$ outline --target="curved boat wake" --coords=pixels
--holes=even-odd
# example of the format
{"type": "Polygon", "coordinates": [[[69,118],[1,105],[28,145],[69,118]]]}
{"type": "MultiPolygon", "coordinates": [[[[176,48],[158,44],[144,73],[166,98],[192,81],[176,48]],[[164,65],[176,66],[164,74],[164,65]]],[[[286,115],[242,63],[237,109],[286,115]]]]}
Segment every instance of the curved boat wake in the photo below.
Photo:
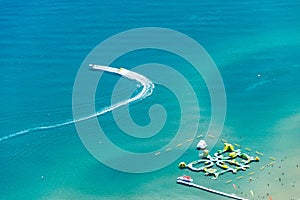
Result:
{"type": "Polygon", "coordinates": [[[94,70],[99,70],[116,74],[123,76],[131,80],[134,80],[140,83],[143,87],[141,91],[137,94],[129,99],[119,102],[110,106],[106,107],[92,115],[87,116],[79,119],[74,120],[76,119],[70,120],[65,122],[52,125],[42,126],[35,127],[23,130],[0,138],[0,142],[11,139],[16,137],[25,135],[34,132],[53,129],[58,128],[65,126],[66,126],[79,122],[87,120],[104,114],[127,104],[136,102],[145,98],[151,95],[153,91],[154,87],[154,85],[149,79],[142,75],[132,71],[122,68],[113,68],[113,67],[90,64],[89,66],[94,70]]]}

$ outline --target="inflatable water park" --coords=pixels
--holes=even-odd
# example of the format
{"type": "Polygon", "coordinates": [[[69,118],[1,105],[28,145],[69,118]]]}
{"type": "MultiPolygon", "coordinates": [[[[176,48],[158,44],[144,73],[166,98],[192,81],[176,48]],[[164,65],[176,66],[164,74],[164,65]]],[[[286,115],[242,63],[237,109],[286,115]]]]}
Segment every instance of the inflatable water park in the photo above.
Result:
{"type": "Polygon", "coordinates": [[[204,139],[200,141],[197,146],[197,149],[202,149],[198,147],[202,145],[203,153],[200,159],[187,164],[184,162],[179,162],[179,168],[183,169],[186,168],[193,171],[199,172],[203,172],[207,175],[211,175],[215,178],[218,178],[218,176],[228,172],[231,172],[235,174],[240,170],[244,171],[249,168],[249,164],[252,162],[257,162],[261,159],[258,156],[254,157],[249,155],[246,153],[242,153],[241,149],[237,149],[235,150],[233,145],[228,143],[224,143],[224,150],[218,150],[212,157],[207,150],[203,149],[203,145],[200,143],[205,143],[204,139]],[[198,167],[196,166],[202,163],[204,164],[204,166],[198,167]],[[241,160],[239,163],[235,158],[240,158],[241,160]],[[214,168],[215,165],[218,168],[214,168]]]}
{"type": "MultiPolygon", "coordinates": [[[[179,169],[185,169],[190,171],[203,173],[206,176],[210,176],[214,179],[217,180],[219,176],[228,173],[236,174],[240,171],[245,171],[250,168],[250,163],[260,161],[260,157],[250,155],[244,152],[239,148],[236,149],[233,144],[227,143],[229,142],[224,142],[224,148],[217,151],[211,155],[207,149],[207,145],[204,140],[200,140],[195,148],[200,151],[199,154],[200,159],[191,162],[187,164],[184,162],[180,162],[178,166],[179,169]]],[[[234,194],[230,194],[210,188],[200,185],[193,183],[193,180],[191,176],[184,175],[178,177],[176,182],[179,184],[203,190],[214,194],[223,196],[234,199],[242,200],[246,200],[246,198],[240,197],[234,194]]],[[[264,155],[259,152],[254,152],[259,155],[264,155]]],[[[243,176],[239,176],[236,178],[243,178],[243,176]]],[[[249,152],[252,149],[246,148],[249,152]]],[[[233,180],[229,180],[228,183],[233,180]]],[[[240,146],[236,144],[235,146],[240,146]]],[[[253,196],[253,191],[251,193],[253,196]]],[[[251,182],[251,176],[250,179],[251,182]]]]}

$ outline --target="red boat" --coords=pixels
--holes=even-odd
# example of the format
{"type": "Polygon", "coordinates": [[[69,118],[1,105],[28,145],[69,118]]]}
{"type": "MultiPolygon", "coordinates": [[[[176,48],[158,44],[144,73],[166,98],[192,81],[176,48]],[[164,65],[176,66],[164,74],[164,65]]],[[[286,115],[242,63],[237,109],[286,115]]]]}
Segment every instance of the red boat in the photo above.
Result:
{"type": "Polygon", "coordinates": [[[180,176],[176,179],[179,180],[187,182],[193,182],[193,180],[190,176],[182,175],[184,176],[180,176]]]}

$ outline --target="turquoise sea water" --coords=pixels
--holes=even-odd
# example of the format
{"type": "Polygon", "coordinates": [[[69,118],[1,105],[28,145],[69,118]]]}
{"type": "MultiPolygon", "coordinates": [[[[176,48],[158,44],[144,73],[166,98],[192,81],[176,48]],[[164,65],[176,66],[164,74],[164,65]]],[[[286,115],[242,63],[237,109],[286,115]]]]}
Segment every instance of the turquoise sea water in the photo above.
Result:
{"type": "MultiPolygon", "coordinates": [[[[253,170],[257,172],[253,182],[249,183],[247,172],[241,174],[247,178],[237,181],[235,176],[225,175],[216,181],[198,174],[191,174],[198,183],[230,193],[235,193],[255,199],[267,199],[267,192],[275,199],[299,199],[300,175],[298,166],[300,118],[300,58],[300,1],[193,1],[185,2],[133,1],[129,2],[109,1],[76,1],[71,3],[67,1],[5,1],[0,2],[0,119],[0,138],[4,137],[20,131],[43,126],[60,124],[72,120],[72,91],[77,71],[87,54],[100,42],[114,34],[133,28],[146,27],[162,27],[177,30],[193,38],[205,48],[217,64],[225,84],[227,99],[227,115],[222,138],[266,153],[261,162],[253,166],[253,170]],[[269,162],[267,155],[277,158],[277,164],[260,172],[260,167],[269,162]],[[233,179],[238,187],[235,191],[231,184],[224,184],[228,179],[233,179]],[[249,190],[254,190],[254,197],[250,196],[249,190]]],[[[178,162],[182,160],[188,162],[197,158],[197,153],[194,149],[195,140],[189,150],[176,162],[159,171],[143,174],[130,174],[116,171],[105,166],[93,158],[83,146],[77,134],[74,124],[41,131],[31,131],[25,135],[5,140],[0,142],[0,199],[48,200],[61,199],[222,199],[225,198],[175,184],[176,177],[184,172],[177,169],[178,162]]],[[[131,116],[139,125],[149,124],[148,109],[153,104],[162,103],[169,113],[166,125],[159,135],[145,140],[128,137],[120,131],[113,122],[113,116],[109,113],[98,118],[114,143],[125,149],[136,152],[152,151],[163,146],[173,138],[178,126],[180,112],[176,98],[163,87],[157,85],[153,94],[147,98],[130,106],[131,116]]],[[[115,67],[123,66],[129,69],[140,64],[152,62],[164,63],[178,70],[187,77],[197,92],[201,114],[199,133],[205,134],[210,114],[210,98],[203,81],[185,61],[166,53],[148,50],[141,52],[134,52],[114,62],[115,67]]],[[[100,109],[110,103],[111,84],[119,77],[106,73],[102,83],[107,85],[106,90],[97,90],[96,108],[100,109]]],[[[135,84],[129,83],[129,87],[135,87],[135,84]]],[[[220,141],[216,147],[223,147],[220,141]]]]}

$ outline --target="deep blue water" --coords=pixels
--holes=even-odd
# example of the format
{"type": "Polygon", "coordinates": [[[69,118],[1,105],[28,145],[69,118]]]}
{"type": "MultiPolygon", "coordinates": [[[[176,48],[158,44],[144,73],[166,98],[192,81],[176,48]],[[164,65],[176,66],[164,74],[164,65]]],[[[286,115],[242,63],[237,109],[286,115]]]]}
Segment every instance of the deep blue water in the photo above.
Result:
{"type": "MultiPolygon", "coordinates": [[[[190,1],[186,2],[174,1],[167,2],[153,1],[73,1],[2,1],[0,6],[0,138],[23,130],[48,125],[53,125],[72,120],[72,93],[77,71],[88,53],[103,40],[115,34],[129,29],[143,27],[163,27],[179,31],[193,38],[204,47],[217,64],[225,85],[227,100],[227,114],[222,138],[248,145],[283,158],[291,152],[278,150],[275,146],[282,142],[296,153],[300,152],[298,145],[299,140],[300,82],[300,2],[295,0],[249,1],[190,1]]],[[[86,151],[77,134],[74,124],[68,126],[42,131],[32,131],[25,135],[0,142],[0,199],[142,199],[172,199],[183,193],[189,199],[200,195],[205,199],[219,199],[219,197],[178,186],[173,182],[179,173],[176,162],[159,171],[145,174],[127,174],[110,169],[97,161],[86,151]]],[[[138,125],[146,125],[150,122],[147,114],[151,104],[162,103],[170,114],[168,122],[160,134],[144,141],[121,134],[110,113],[99,118],[111,140],[123,148],[137,152],[153,151],[171,140],[178,127],[180,113],[177,100],[163,86],[157,85],[154,92],[150,97],[130,106],[132,117],[138,125]]],[[[198,131],[205,131],[211,113],[209,95],[204,82],[195,72],[187,62],[165,52],[149,51],[133,52],[112,63],[117,67],[123,66],[129,69],[140,64],[152,62],[164,63],[178,70],[187,77],[196,91],[201,109],[201,126],[198,131]]],[[[107,83],[107,90],[97,91],[96,108],[100,109],[110,103],[111,86],[118,77],[107,73],[101,83],[107,83]]],[[[292,189],[291,184],[300,176],[296,169],[291,171],[293,179],[285,179],[287,193],[279,192],[277,184],[267,190],[279,198],[300,198],[300,193],[292,189]]],[[[218,182],[205,178],[202,182],[209,186],[222,187],[231,194],[232,187],[223,185],[226,179],[222,179],[218,182]]],[[[196,157],[193,146],[181,158],[190,161],[196,157]]],[[[267,180],[265,173],[260,175],[260,180],[267,180]]],[[[254,198],[259,199],[257,195],[267,195],[260,191],[254,198]]],[[[294,167],[296,161],[291,158],[290,162],[294,167]]],[[[295,184],[298,191],[300,182],[295,184]]],[[[131,88],[136,84],[128,83],[131,88]]]]}

